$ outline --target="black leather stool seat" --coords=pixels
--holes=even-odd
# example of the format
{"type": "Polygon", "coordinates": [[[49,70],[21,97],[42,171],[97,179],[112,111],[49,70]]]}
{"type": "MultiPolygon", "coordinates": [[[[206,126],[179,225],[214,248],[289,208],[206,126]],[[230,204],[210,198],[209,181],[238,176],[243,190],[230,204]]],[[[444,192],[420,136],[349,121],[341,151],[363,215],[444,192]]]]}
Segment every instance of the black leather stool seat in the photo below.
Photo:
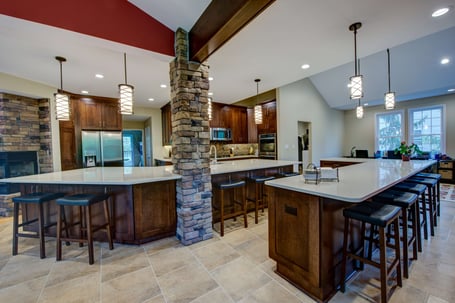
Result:
{"type": "Polygon", "coordinates": [[[419,252],[422,252],[422,243],[421,230],[423,226],[424,232],[424,239],[428,239],[428,228],[426,216],[426,200],[425,193],[427,189],[427,186],[423,184],[406,182],[402,182],[392,187],[393,190],[408,192],[416,194],[421,197],[421,207],[417,201],[416,208],[418,212],[418,226],[417,235],[418,239],[417,243],[419,252]],[[422,217],[419,215],[422,214],[422,217]]]}
{"type": "Polygon", "coordinates": [[[245,186],[245,181],[241,180],[239,181],[237,181],[225,183],[213,183],[213,185],[219,189],[229,189],[238,187],[245,186]]]}
{"type": "Polygon", "coordinates": [[[409,257],[408,253],[409,247],[412,247],[413,256],[413,260],[417,260],[418,227],[420,227],[420,211],[418,208],[418,195],[414,193],[402,191],[398,191],[391,189],[389,189],[373,197],[373,201],[387,204],[397,206],[401,208],[402,231],[402,235],[401,239],[403,244],[403,268],[405,278],[409,278],[409,257]],[[408,237],[408,223],[411,222],[412,235],[408,237]]]}
{"type": "Polygon", "coordinates": [[[247,197],[247,201],[254,203],[255,215],[255,224],[258,224],[259,212],[259,208],[261,208],[263,213],[267,203],[266,202],[264,190],[264,182],[275,179],[275,177],[273,176],[252,176],[247,179],[250,183],[254,183],[254,195],[252,198],[249,194],[247,197]]]}
{"type": "Polygon", "coordinates": [[[414,176],[419,177],[428,178],[440,180],[441,179],[441,175],[436,173],[426,173],[422,172],[417,174],[414,176]]]}
{"type": "MultiPolygon", "coordinates": [[[[248,227],[247,216],[246,193],[246,182],[243,180],[232,181],[230,180],[227,182],[216,182],[212,183],[214,190],[214,196],[212,199],[212,211],[215,213],[216,210],[219,214],[220,220],[220,236],[224,236],[224,220],[231,218],[235,220],[238,215],[243,215],[244,221],[244,227],[247,228],[248,227]],[[225,195],[227,195],[229,200],[225,202],[225,195]],[[240,198],[238,198],[239,190],[241,190],[240,198]],[[241,208],[239,209],[235,208],[237,204],[241,208]]],[[[213,220],[212,225],[214,225],[215,215],[213,215],[213,220]]]]}
{"type": "Polygon", "coordinates": [[[83,206],[86,206],[95,204],[96,203],[100,202],[109,198],[109,194],[74,194],[76,195],[72,195],[58,199],[57,202],[58,205],[83,206]]]}
{"type": "Polygon", "coordinates": [[[401,207],[408,207],[414,203],[415,203],[418,197],[416,194],[408,192],[403,192],[392,190],[386,190],[386,191],[379,194],[374,197],[373,196],[373,201],[380,202],[386,202],[389,204],[401,207]]]}
{"type": "Polygon", "coordinates": [[[436,189],[437,193],[436,192],[437,200],[437,215],[440,216],[440,185],[441,175],[436,173],[426,173],[422,172],[415,175],[417,177],[422,177],[426,178],[435,179],[438,181],[436,189]]]}
{"type": "Polygon", "coordinates": [[[39,192],[35,192],[37,193],[32,193],[17,197],[15,197],[12,199],[14,203],[41,203],[57,199],[58,198],[62,197],[66,194],[64,193],[57,193],[39,192]]]}
{"type": "Polygon", "coordinates": [[[399,224],[399,216],[402,208],[392,205],[375,202],[362,202],[349,208],[343,209],[343,214],[345,219],[344,226],[343,251],[343,257],[341,273],[341,283],[340,288],[343,293],[345,291],[346,277],[346,267],[349,259],[360,261],[360,269],[363,269],[363,264],[366,263],[379,269],[380,275],[381,302],[386,303],[390,295],[389,289],[393,286],[388,281],[394,277],[394,272],[396,272],[396,285],[402,287],[400,247],[399,224]],[[365,257],[365,241],[369,240],[371,246],[373,240],[372,233],[374,230],[378,230],[379,250],[379,261],[373,260],[371,252],[365,257]],[[349,238],[353,232],[353,225],[350,220],[356,220],[361,222],[361,240],[356,249],[355,242],[350,243],[349,238]],[[393,235],[393,240],[389,245],[387,242],[385,229],[393,225],[394,230],[393,235]],[[395,255],[387,256],[387,246],[393,247],[395,255]],[[366,224],[370,224],[370,236],[368,240],[365,235],[366,229],[366,224]]]}
{"type": "Polygon", "coordinates": [[[296,176],[300,174],[297,172],[288,172],[286,173],[279,173],[276,175],[278,178],[287,177],[296,176]]]}
{"type": "Polygon", "coordinates": [[[49,222],[45,223],[43,204],[56,199],[65,195],[65,193],[39,192],[35,192],[12,198],[14,204],[13,215],[13,236],[12,255],[18,255],[18,237],[35,238],[40,239],[40,258],[45,258],[45,229],[56,224],[56,222],[49,222]],[[35,218],[30,218],[28,221],[24,221],[24,216],[22,216],[22,222],[19,223],[19,204],[32,204],[38,208],[38,216],[35,218]],[[33,223],[38,222],[38,232],[19,232],[19,228],[33,224],[33,223]]]}
{"type": "Polygon", "coordinates": [[[374,202],[363,202],[351,207],[347,208],[343,210],[343,215],[346,217],[369,223],[375,225],[382,227],[386,227],[390,220],[400,212],[402,208],[390,205],[374,202]]]}
{"type": "Polygon", "coordinates": [[[62,241],[71,242],[78,242],[81,247],[84,243],[88,243],[89,263],[90,265],[94,263],[93,233],[101,229],[106,231],[109,244],[109,249],[113,250],[113,245],[110,216],[108,202],[110,195],[106,193],[94,194],[76,194],[57,199],[58,211],[57,234],[56,259],[58,262],[62,257],[62,241]],[[93,219],[92,214],[92,206],[103,201],[104,215],[104,224],[93,226],[92,223],[93,219]],[[79,208],[79,222],[74,222],[70,225],[66,222],[62,222],[61,218],[64,217],[65,212],[65,208],[70,206],[79,208]],[[79,225],[79,237],[67,235],[66,237],[62,237],[62,230],[64,227],[68,234],[69,227],[79,225]]]}
{"type": "Polygon", "coordinates": [[[428,178],[415,176],[409,177],[411,178],[406,179],[406,182],[410,182],[424,184],[428,186],[433,186],[434,188],[437,184],[437,179],[428,178]]]}

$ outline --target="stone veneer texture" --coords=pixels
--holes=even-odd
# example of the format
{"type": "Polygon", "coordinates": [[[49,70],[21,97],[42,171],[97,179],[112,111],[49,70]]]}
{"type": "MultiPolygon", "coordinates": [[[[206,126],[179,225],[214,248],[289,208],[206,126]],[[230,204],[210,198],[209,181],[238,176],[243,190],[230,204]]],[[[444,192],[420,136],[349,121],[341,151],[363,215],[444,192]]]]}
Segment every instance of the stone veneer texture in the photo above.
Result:
{"type": "Polygon", "coordinates": [[[212,229],[212,216],[211,199],[212,193],[209,160],[209,147],[210,149],[208,110],[208,91],[209,87],[208,72],[208,66],[197,62],[190,62],[188,58],[188,33],[182,29],[178,29],[175,36],[175,49],[176,57],[170,64],[171,102],[172,118],[172,152],[174,172],[182,175],[182,179],[177,182],[177,237],[185,246],[211,238],[213,234],[212,229]]]}
{"type": "Polygon", "coordinates": [[[0,151],[39,151],[39,165],[41,173],[49,172],[53,172],[52,157],[52,143],[50,119],[49,108],[49,99],[36,99],[10,94],[0,92],[0,151]]]}

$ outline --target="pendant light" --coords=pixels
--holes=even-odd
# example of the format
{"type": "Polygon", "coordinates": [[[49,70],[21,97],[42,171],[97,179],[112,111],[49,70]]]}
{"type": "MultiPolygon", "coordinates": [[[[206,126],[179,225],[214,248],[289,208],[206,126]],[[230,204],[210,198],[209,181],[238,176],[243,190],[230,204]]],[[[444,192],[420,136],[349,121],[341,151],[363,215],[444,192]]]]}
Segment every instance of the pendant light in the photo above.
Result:
{"type": "Polygon", "coordinates": [[[210,96],[208,99],[208,118],[210,122],[212,119],[212,99],[210,96]]]}
{"type": "MultiPolygon", "coordinates": [[[[256,104],[255,107],[254,108],[254,112],[255,124],[262,124],[262,107],[260,104],[256,104]]],[[[257,92],[256,99],[256,103],[258,102],[258,88],[259,82],[262,80],[258,79],[253,80],[256,82],[257,86],[257,92]]]]}
{"type": "Polygon", "coordinates": [[[361,106],[361,102],[359,98],[358,106],[356,108],[356,116],[358,119],[362,119],[364,115],[364,109],[362,105],[361,106]]]}
{"type": "Polygon", "coordinates": [[[58,62],[59,60],[60,70],[60,89],[54,94],[56,107],[56,119],[59,120],[69,120],[70,118],[69,96],[63,93],[62,67],[62,62],[66,62],[66,58],[60,56],[56,56],[55,58],[58,62]]]}
{"type": "Polygon", "coordinates": [[[361,28],[362,24],[362,23],[358,22],[349,26],[349,30],[354,32],[354,49],[355,75],[351,77],[350,78],[350,99],[354,100],[359,99],[363,97],[363,87],[362,82],[363,76],[359,74],[360,72],[357,67],[357,41],[356,43],[357,30],[361,28]]]}
{"type": "Polygon", "coordinates": [[[133,114],[133,92],[134,88],[132,85],[128,85],[127,82],[127,76],[126,57],[126,53],[124,53],[124,64],[125,80],[125,84],[118,84],[119,88],[120,100],[119,98],[120,113],[123,115],[129,115],[133,114]]]}
{"type": "Polygon", "coordinates": [[[387,49],[388,65],[388,91],[384,96],[385,104],[385,108],[386,110],[390,110],[394,109],[395,105],[395,92],[391,92],[391,87],[390,82],[391,84],[390,77],[390,54],[389,49],[387,49]]]}

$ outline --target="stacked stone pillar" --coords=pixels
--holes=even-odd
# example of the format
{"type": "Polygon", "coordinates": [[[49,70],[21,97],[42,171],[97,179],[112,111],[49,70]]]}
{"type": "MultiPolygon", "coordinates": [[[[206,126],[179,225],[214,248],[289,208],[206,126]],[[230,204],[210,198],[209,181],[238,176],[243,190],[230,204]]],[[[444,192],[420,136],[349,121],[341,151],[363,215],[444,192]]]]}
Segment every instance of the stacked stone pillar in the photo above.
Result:
{"type": "Polygon", "coordinates": [[[170,65],[171,100],[172,120],[172,149],[174,172],[182,175],[182,179],[177,182],[177,237],[185,246],[211,238],[212,236],[211,181],[209,159],[210,140],[209,135],[208,105],[208,91],[209,87],[208,72],[208,66],[202,63],[188,61],[188,32],[178,28],[175,38],[175,50],[176,56],[170,65]]]}

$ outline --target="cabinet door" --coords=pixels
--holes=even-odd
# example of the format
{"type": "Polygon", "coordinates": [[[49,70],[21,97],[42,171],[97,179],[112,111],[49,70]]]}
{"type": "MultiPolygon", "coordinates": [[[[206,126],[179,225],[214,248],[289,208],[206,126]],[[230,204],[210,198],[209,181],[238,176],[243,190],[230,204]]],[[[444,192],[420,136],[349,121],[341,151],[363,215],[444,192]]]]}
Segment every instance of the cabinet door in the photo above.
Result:
{"type": "Polygon", "coordinates": [[[169,145],[171,144],[172,132],[172,123],[171,119],[172,119],[171,107],[170,103],[167,103],[166,105],[161,108],[162,128],[162,141],[163,145],[169,145]]]}
{"type": "Polygon", "coordinates": [[[248,139],[247,118],[247,113],[245,108],[236,107],[232,107],[231,110],[231,114],[232,122],[231,124],[232,128],[232,132],[233,142],[231,143],[248,143],[248,139]]]}
{"type": "Polygon", "coordinates": [[[61,168],[64,172],[64,170],[71,170],[77,168],[76,157],[76,152],[75,133],[74,126],[72,121],[59,121],[60,145],[61,168]]]}
{"type": "Polygon", "coordinates": [[[254,119],[254,108],[248,108],[247,111],[247,119],[248,139],[248,143],[258,143],[258,129],[254,119]]]}
{"type": "Polygon", "coordinates": [[[221,127],[220,124],[220,114],[222,106],[220,104],[212,102],[212,118],[209,122],[210,127],[212,128],[221,127]]]}
{"type": "Polygon", "coordinates": [[[275,133],[277,132],[276,113],[276,103],[274,100],[273,102],[269,102],[264,105],[266,114],[267,133],[275,133]]]}
{"type": "Polygon", "coordinates": [[[118,103],[116,102],[105,102],[107,103],[103,103],[102,112],[102,117],[101,115],[103,129],[108,130],[121,130],[122,128],[122,116],[119,111],[118,103]]]}
{"type": "Polygon", "coordinates": [[[102,113],[102,105],[92,100],[88,101],[79,101],[80,119],[80,125],[81,129],[92,129],[97,130],[102,129],[102,119],[101,121],[102,113]]]}

